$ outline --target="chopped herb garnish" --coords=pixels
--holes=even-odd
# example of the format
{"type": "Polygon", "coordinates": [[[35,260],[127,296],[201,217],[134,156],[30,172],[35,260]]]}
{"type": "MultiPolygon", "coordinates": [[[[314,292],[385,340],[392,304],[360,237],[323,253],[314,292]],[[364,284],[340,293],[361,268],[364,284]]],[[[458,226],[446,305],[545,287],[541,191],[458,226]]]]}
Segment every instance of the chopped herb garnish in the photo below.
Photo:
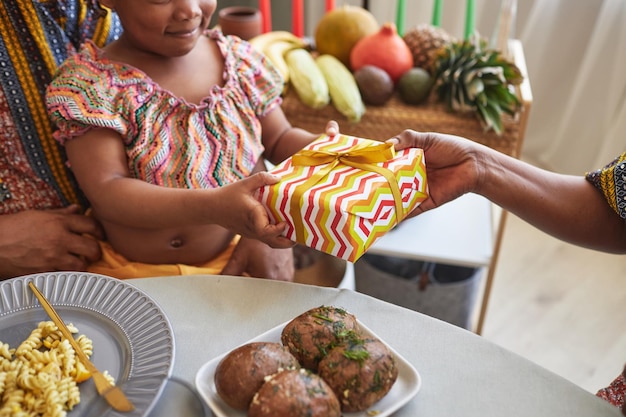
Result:
{"type": "Polygon", "coordinates": [[[378,370],[376,370],[374,374],[373,383],[372,390],[370,391],[375,392],[379,391],[384,388],[383,385],[383,381],[378,370]]]}
{"type": "Polygon", "coordinates": [[[365,343],[364,342],[360,335],[354,330],[345,330],[338,335],[341,339],[345,341],[351,345],[362,345],[365,343]]]}
{"type": "Polygon", "coordinates": [[[369,358],[369,352],[366,350],[362,348],[356,348],[352,349],[346,349],[343,353],[343,355],[347,358],[351,360],[357,361],[361,363],[365,361],[365,360],[369,358]]]}
{"type": "Polygon", "coordinates": [[[312,316],[315,318],[319,318],[317,319],[323,320],[327,322],[333,322],[333,321],[330,317],[322,315],[317,313],[313,313],[312,316]]]}

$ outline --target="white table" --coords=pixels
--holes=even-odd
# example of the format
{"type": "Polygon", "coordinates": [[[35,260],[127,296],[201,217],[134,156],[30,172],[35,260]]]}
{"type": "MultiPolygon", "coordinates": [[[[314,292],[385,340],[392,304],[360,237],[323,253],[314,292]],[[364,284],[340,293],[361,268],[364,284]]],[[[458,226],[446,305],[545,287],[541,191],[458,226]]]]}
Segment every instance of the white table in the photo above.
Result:
{"type": "Polygon", "coordinates": [[[591,417],[617,417],[622,414],[614,407],[561,377],[470,332],[418,313],[352,291],[249,278],[222,276],[186,276],[128,280],[131,284],[145,291],[164,309],[174,328],[176,348],[174,376],[193,383],[197,371],[204,363],[313,307],[321,305],[332,305],[345,307],[416,367],[423,380],[422,388],[416,397],[394,415],[398,417],[433,417],[452,416],[475,417],[591,417]]]}

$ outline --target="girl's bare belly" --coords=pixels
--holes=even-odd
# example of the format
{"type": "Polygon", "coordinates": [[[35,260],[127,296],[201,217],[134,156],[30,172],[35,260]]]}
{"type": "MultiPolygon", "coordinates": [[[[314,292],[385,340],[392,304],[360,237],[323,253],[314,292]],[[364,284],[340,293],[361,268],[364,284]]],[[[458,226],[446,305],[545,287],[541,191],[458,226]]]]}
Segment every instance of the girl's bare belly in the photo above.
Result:
{"type": "Polygon", "coordinates": [[[108,223],[103,223],[107,236],[107,240],[117,252],[131,261],[154,264],[186,264],[190,265],[206,263],[226,249],[234,237],[233,233],[219,226],[214,225],[196,226],[184,228],[155,230],[147,229],[134,229],[108,223]]]}

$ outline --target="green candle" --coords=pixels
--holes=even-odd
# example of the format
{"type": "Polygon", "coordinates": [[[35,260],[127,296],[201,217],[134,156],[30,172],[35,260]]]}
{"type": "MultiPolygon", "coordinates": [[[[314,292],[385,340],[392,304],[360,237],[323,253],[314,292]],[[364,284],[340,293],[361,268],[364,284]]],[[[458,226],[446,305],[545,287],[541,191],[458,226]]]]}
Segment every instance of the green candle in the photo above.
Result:
{"type": "Polygon", "coordinates": [[[432,26],[439,27],[441,26],[442,6],[443,0],[435,0],[434,3],[433,13],[432,18],[432,26]]]}
{"type": "Polygon", "coordinates": [[[473,34],[475,30],[475,4],[474,0],[467,0],[466,15],[465,30],[465,34],[464,39],[469,40],[473,34]]]}
{"type": "Polygon", "coordinates": [[[402,36],[404,34],[405,14],[405,0],[398,0],[397,7],[396,19],[396,23],[397,33],[402,36]]]}

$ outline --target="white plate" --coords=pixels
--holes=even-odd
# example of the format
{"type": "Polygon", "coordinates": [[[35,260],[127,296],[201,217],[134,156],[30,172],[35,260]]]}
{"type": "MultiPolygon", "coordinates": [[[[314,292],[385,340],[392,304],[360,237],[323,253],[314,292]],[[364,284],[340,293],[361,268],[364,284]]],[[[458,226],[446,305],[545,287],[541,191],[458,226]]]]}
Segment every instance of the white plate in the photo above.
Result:
{"type": "MultiPolygon", "coordinates": [[[[378,402],[369,409],[361,412],[341,413],[345,417],[371,417],[373,411],[377,412],[376,417],[388,416],[399,409],[415,396],[421,387],[421,378],[416,369],[392,348],[386,344],[395,356],[399,372],[398,377],[391,390],[378,402]]],[[[235,410],[224,402],[217,393],[214,382],[215,371],[218,364],[228,353],[227,352],[202,365],[196,375],[196,387],[198,391],[217,417],[246,417],[246,412],[239,410],[235,410]]],[[[288,322],[286,322],[247,342],[247,343],[260,341],[271,342],[280,342],[282,330],[288,322]]],[[[368,328],[359,321],[359,325],[364,334],[379,338],[368,328]]]]}
{"type": "Polygon", "coordinates": [[[174,348],[174,338],[171,324],[159,306],[141,290],[121,280],[100,275],[81,273],[51,273],[25,276],[0,282],[0,340],[14,348],[29,335],[39,322],[50,320],[28,286],[31,281],[44,293],[66,323],[73,323],[81,333],[93,340],[94,350],[91,359],[101,371],[107,370],[115,379],[135,406],[134,412],[120,413],[113,410],[98,395],[91,379],[80,384],[81,402],[69,413],[67,417],[100,416],[138,417],[147,415],[158,399],[173,368],[174,348]]]}

